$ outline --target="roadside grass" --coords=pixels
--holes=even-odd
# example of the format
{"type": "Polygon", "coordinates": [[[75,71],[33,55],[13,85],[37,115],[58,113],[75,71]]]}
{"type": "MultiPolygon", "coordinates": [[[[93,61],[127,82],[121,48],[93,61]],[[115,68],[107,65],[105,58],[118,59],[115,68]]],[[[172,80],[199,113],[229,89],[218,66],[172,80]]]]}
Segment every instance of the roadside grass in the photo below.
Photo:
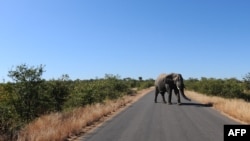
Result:
{"type": "MultiPolygon", "coordinates": [[[[70,140],[70,138],[81,134],[84,132],[84,129],[89,127],[103,118],[110,115],[122,107],[134,102],[148,92],[152,90],[152,89],[148,89],[140,91],[134,96],[126,96],[116,100],[108,100],[103,103],[99,103],[82,107],[77,108],[70,111],[59,113],[53,113],[46,115],[40,117],[35,120],[29,124],[19,132],[17,141],[43,141],[48,140],[55,141],[70,140]]],[[[250,124],[250,115],[249,111],[250,107],[250,103],[240,99],[225,99],[220,97],[212,96],[208,96],[191,91],[186,91],[185,94],[194,100],[204,104],[212,104],[214,108],[226,115],[245,124],[250,124]]]]}
{"type": "Polygon", "coordinates": [[[41,116],[32,122],[22,129],[18,135],[18,141],[46,141],[44,140],[58,141],[67,140],[69,137],[78,135],[82,133],[84,128],[86,128],[101,120],[104,117],[110,115],[122,107],[126,106],[127,104],[135,101],[144,94],[148,93],[151,89],[145,89],[147,90],[142,90],[138,92],[135,96],[125,96],[116,100],[108,100],[103,103],[99,103],[82,107],[77,108],[71,111],[64,112],[60,113],[52,113],[48,115],[41,116]]]}
{"type": "Polygon", "coordinates": [[[185,94],[194,100],[200,102],[204,104],[212,104],[214,108],[226,115],[244,124],[249,124],[250,122],[250,113],[249,111],[250,107],[250,103],[245,101],[241,99],[227,99],[215,96],[209,96],[205,95],[192,91],[186,91],[185,94]]]}
{"type": "Polygon", "coordinates": [[[89,105],[85,107],[83,107],[77,108],[72,111],[65,112],[61,113],[54,113],[40,117],[34,121],[32,122],[27,126],[20,132],[18,137],[18,141],[43,141],[48,140],[59,141],[64,140],[68,137],[72,135],[79,134],[80,131],[81,133],[81,129],[90,125],[97,121],[101,118],[117,110],[118,108],[123,106],[130,102],[130,99],[126,98],[121,98],[121,99],[110,101],[106,101],[102,104],[98,103],[93,105],[89,105]]]}

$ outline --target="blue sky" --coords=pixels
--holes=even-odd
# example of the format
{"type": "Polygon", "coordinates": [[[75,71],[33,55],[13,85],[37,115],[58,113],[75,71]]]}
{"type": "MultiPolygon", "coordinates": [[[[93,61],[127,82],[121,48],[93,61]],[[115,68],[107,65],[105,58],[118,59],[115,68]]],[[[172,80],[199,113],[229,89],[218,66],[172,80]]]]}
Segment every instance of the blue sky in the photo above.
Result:
{"type": "Polygon", "coordinates": [[[190,77],[197,78],[203,77],[226,78],[234,77],[241,80],[250,70],[249,60],[250,44],[250,1],[246,0],[128,0],[21,0],[0,0],[0,79],[8,80],[8,71],[14,68],[18,65],[26,63],[30,66],[37,66],[41,64],[45,65],[45,72],[43,77],[47,79],[57,78],[64,74],[68,74],[71,79],[78,79],[102,78],[106,74],[118,74],[123,78],[128,77],[137,78],[140,76],[145,79],[152,78],[156,78],[158,74],[163,73],[177,72],[182,74],[185,79],[190,77]]]}

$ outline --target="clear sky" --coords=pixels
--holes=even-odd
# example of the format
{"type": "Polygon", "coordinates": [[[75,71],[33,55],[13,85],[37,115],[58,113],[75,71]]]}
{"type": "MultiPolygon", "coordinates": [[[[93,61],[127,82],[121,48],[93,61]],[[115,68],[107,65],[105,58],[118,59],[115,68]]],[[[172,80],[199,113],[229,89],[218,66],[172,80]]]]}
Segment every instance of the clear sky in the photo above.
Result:
{"type": "Polygon", "coordinates": [[[9,79],[7,75],[9,70],[15,68],[15,66],[26,63],[30,66],[37,66],[41,64],[45,65],[45,71],[43,78],[49,79],[58,78],[63,74],[68,74],[72,80],[78,79],[102,78],[106,74],[119,74],[122,78],[129,77],[137,79],[140,75],[143,79],[156,78],[158,74],[174,72],[181,73],[186,80],[190,77],[197,78],[203,77],[226,78],[234,77],[241,80],[250,70],[250,1],[248,0],[0,0],[0,81],[9,79]]]}

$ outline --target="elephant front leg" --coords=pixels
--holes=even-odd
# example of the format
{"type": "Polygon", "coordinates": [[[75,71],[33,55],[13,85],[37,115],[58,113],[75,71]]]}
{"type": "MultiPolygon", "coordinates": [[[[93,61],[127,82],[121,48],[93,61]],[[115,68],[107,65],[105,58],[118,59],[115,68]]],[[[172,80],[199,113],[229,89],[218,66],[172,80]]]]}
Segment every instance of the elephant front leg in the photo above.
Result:
{"type": "Polygon", "coordinates": [[[181,103],[180,97],[180,93],[178,93],[177,96],[177,104],[180,105],[181,103]]]}
{"type": "Polygon", "coordinates": [[[168,92],[168,104],[171,105],[172,104],[171,100],[172,96],[172,92],[171,88],[168,92]]]}

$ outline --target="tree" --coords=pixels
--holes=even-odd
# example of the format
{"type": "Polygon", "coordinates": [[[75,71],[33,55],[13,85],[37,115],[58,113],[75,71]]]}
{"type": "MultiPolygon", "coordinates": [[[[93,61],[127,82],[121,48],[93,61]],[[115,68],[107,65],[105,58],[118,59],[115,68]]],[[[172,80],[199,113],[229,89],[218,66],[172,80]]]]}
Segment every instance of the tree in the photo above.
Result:
{"type": "Polygon", "coordinates": [[[243,78],[245,86],[246,89],[249,90],[250,90],[250,72],[247,74],[246,74],[244,78],[243,78]]]}
{"type": "Polygon", "coordinates": [[[53,100],[53,104],[56,111],[61,111],[63,109],[63,105],[66,101],[70,94],[71,88],[71,82],[69,78],[69,75],[65,74],[63,75],[57,80],[51,80],[49,84],[50,84],[51,90],[50,94],[53,100]]]}
{"type": "Polygon", "coordinates": [[[141,77],[142,76],[138,77],[139,81],[142,81],[144,79],[141,77]]]}
{"type": "Polygon", "coordinates": [[[16,67],[15,70],[11,70],[8,72],[8,76],[15,82],[11,84],[9,84],[13,86],[8,88],[9,92],[11,96],[11,102],[14,106],[16,111],[23,120],[27,122],[38,116],[39,112],[38,108],[41,108],[40,100],[40,93],[42,93],[43,85],[44,81],[41,77],[44,71],[44,67],[45,66],[41,65],[37,67],[32,66],[30,67],[25,64],[23,64],[16,67]]]}

